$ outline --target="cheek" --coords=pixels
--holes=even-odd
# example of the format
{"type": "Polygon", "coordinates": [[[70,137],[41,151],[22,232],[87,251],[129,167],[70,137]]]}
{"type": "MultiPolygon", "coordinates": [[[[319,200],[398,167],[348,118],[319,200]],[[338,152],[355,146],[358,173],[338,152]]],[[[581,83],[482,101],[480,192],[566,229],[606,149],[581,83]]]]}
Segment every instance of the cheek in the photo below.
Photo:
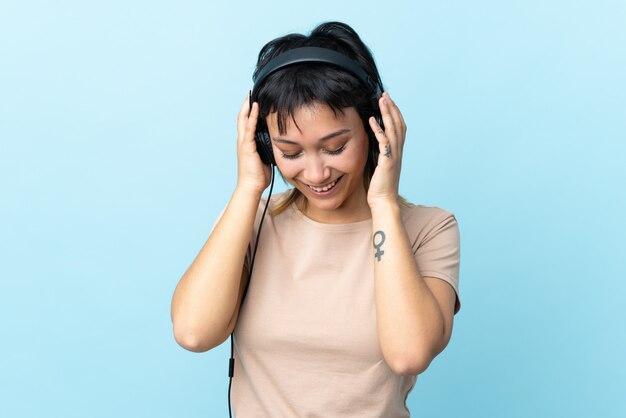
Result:
{"type": "Polygon", "coordinates": [[[351,152],[347,159],[351,169],[354,170],[360,170],[364,169],[368,156],[369,150],[367,142],[366,144],[361,143],[359,146],[354,148],[351,152]]]}
{"type": "Polygon", "coordinates": [[[284,178],[288,180],[296,176],[296,174],[300,171],[298,162],[295,160],[293,161],[284,159],[277,153],[275,153],[275,159],[278,169],[284,178]]]}

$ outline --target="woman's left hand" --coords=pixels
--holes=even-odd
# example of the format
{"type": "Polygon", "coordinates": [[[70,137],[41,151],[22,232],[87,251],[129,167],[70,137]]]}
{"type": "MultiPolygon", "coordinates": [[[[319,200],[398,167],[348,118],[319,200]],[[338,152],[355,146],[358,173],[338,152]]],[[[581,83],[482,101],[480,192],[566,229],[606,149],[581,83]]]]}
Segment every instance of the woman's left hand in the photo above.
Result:
{"type": "Polygon", "coordinates": [[[380,152],[376,169],[370,182],[367,197],[367,201],[371,209],[380,204],[398,204],[398,191],[403,149],[407,128],[401,113],[399,109],[391,99],[388,93],[384,92],[379,101],[379,105],[385,130],[383,131],[373,116],[368,120],[378,142],[380,152]]]}

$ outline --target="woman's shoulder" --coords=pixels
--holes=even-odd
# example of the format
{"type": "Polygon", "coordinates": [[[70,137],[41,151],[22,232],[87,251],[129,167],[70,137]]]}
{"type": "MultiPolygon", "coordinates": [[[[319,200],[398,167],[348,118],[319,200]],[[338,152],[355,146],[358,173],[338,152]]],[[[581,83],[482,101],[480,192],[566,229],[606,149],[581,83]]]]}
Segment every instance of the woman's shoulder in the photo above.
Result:
{"type": "Polygon", "coordinates": [[[419,225],[424,226],[432,224],[436,224],[449,219],[455,218],[455,214],[451,211],[438,206],[419,204],[415,204],[404,200],[401,204],[401,215],[405,224],[414,226],[419,225]]]}
{"type": "MultiPolygon", "coordinates": [[[[282,192],[272,194],[270,198],[270,203],[268,209],[271,212],[282,206],[286,204],[286,202],[288,206],[290,204],[288,202],[291,196],[291,190],[287,190],[282,192]]],[[[267,204],[268,196],[263,196],[259,203],[259,207],[262,211],[266,204],[267,204]]]]}
{"type": "Polygon", "coordinates": [[[257,210],[257,218],[260,218],[263,212],[265,211],[267,216],[273,218],[276,216],[290,211],[292,204],[292,189],[282,192],[271,194],[269,205],[268,204],[268,196],[266,195],[261,198],[257,210]]]}

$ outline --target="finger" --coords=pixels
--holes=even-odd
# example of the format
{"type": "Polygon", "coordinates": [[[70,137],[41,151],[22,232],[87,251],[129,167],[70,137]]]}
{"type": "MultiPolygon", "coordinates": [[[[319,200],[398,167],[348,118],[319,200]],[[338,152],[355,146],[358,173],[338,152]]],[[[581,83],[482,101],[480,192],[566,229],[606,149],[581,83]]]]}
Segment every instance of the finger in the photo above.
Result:
{"type": "Polygon", "coordinates": [[[381,112],[382,119],[385,127],[385,133],[389,136],[393,136],[397,131],[396,123],[391,114],[391,107],[388,100],[386,96],[382,95],[379,100],[379,105],[381,112]]]}
{"type": "Polygon", "coordinates": [[[376,121],[374,117],[370,117],[369,122],[372,129],[378,142],[379,149],[380,153],[379,162],[381,157],[392,158],[392,149],[390,141],[384,130],[380,126],[376,121]]]}
{"type": "Polygon", "coordinates": [[[396,129],[396,133],[400,133],[403,123],[401,114],[398,107],[393,101],[387,92],[383,93],[384,101],[390,116],[394,122],[394,129],[396,129]]]}
{"type": "Polygon", "coordinates": [[[406,132],[406,124],[400,110],[396,104],[390,96],[388,92],[384,92],[383,95],[387,98],[386,102],[390,111],[391,116],[394,120],[394,126],[399,129],[398,133],[400,138],[403,138],[403,136],[406,132]]]}
{"type": "Polygon", "coordinates": [[[391,113],[392,106],[389,102],[389,99],[385,96],[381,96],[380,100],[381,114],[385,128],[384,133],[390,144],[393,155],[398,156],[403,144],[403,136],[397,125],[397,121],[393,117],[391,113]]]}
{"type": "Polygon", "coordinates": [[[243,132],[245,129],[246,122],[250,113],[250,107],[249,102],[250,92],[248,92],[238,114],[237,124],[239,132],[243,132]]]}
{"type": "MultiPolygon", "coordinates": [[[[391,100],[389,97],[388,93],[384,92],[381,98],[381,108],[385,110],[381,112],[385,126],[385,134],[389,139],[390,143],[389,147],[393,156],[397,161],[401,161],[406,129],[403,128],[403,123],[399,110],[391,100]]],[[[388,152],[381,150],[381,155],[389,154],[388,152]]]]}
{"type": "Polygon", "coordinates": [[[243,137],[243,141],[254,141],[254,134],[256,130],[257,120],[258,122],[259,107],[257,102],[254,102],[248,118],[245,124],[245,129],[243,137]]]}

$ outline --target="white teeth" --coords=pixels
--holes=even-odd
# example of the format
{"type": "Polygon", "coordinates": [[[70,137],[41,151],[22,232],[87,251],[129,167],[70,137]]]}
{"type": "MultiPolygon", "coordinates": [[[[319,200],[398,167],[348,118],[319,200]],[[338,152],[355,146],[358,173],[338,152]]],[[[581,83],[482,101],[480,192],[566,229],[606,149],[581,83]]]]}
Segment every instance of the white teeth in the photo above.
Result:
{"type": "Polygon", "coordinates": [[[336,180],[331,183],[325,186],[320,188],[311,186],[309,185],[307,186],[316,192],[324,192],[330,190],[337,182],[337,180],[336,180]]]}

